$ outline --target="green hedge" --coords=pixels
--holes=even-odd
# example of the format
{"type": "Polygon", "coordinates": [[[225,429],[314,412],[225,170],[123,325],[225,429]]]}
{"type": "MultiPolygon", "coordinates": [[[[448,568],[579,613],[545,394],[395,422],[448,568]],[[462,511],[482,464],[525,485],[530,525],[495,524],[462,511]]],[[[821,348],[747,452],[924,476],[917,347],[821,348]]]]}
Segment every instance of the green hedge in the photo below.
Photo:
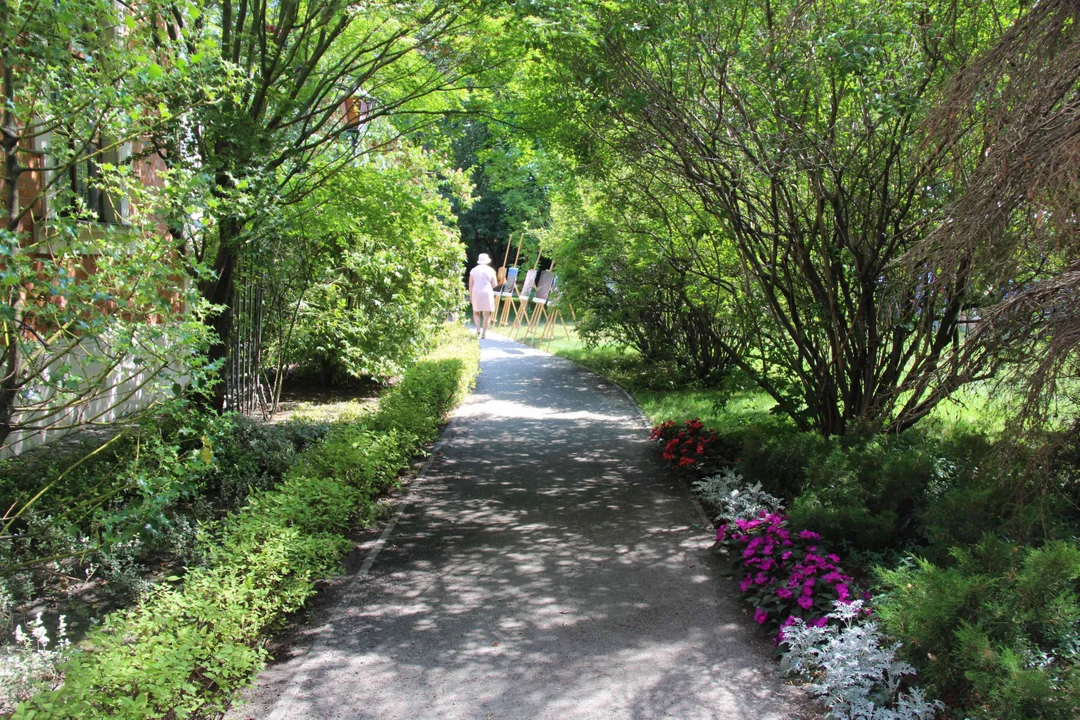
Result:
{"type": "Polygon", "coordinates": [[[44,692],[19,706],[13,717],[21,720],[115,718],[193,718],[214,716],[226,708],[234,691],[251,680],[267,657],[260,641],[312,595],[316,579],[331,573],[351,543],[343,536],[355,519],[372,517],[378,497],[393,485],[410,457],[437,434],[439,425],[470,389],[478,370],[478,345],[463,328],[448,328],[434,351],[407,372],[400,383],[382,399],[379,411],[356,423],[334,429],[326,439],[303,452],[279,488],[254,493],[246,507],[230,516],[214,536],[203,541],[211,562],[169,585],[158,586],[133,607],[109,616],[66,667],[64,685],[58,690],[44,692]]]}
{"type": "Polygon", "coordinates": [[[1080,545],[1074,540],[1051,541],[1036,549],[990,536],[974,547],[954,549],[951,565],[942,567],[922,558],[893,570],[879,570],[885,592],[877,599],[876,612],[888,633],[904,644],[900,653],[918,669],[920,682],[951,705],[964,708],[965,717],[1016,720],[1039,718],[1070,720],[1080,717],[1080,545]]]}

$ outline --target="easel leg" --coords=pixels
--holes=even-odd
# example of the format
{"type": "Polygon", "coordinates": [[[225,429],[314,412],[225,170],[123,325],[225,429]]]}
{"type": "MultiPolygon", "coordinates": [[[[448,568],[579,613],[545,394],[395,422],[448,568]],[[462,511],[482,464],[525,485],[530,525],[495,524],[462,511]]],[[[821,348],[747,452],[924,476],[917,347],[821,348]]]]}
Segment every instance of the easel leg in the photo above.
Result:
{"type": "Polygon", "coordinates": [[[527,299],[522,299],[516,309],[514,322],[510,332],[511,338],[512,338],[521,323],[522,316],[527,310],[527,299]]]}
{"type": "Polygon", "coordinates": [[[549,321],[545,326],[541,342],[546,341],[548,350],[554,337],[556,325],[560,316],[559,310],[548,314],[549,321]]]}

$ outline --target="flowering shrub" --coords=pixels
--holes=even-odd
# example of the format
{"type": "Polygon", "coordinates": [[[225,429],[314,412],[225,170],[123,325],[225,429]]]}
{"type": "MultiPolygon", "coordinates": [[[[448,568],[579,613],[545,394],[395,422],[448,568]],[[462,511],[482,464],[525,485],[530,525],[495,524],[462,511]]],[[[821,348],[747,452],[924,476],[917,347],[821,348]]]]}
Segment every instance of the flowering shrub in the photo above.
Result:
{"type": "Polygon", "coordinates": [[[66,636],[65,616],[61,615],[58,620],[55,648],[48,649],[52,641],[39,612],[35,619],[29,621],[25,632],[21,625],[16,626],[13,645],[7,648],[0,666],[0,715],[6,715],[14,710],[17,704],[35,694],[41,686],[55,687],[63,677],[58,667],[70,655],[70,643],[66,636]]]}
{"type": "Polygon", "coordinates": [[[717,510],[716,522],[731,526],[739,519],[750,520],[759,516],[761,512],[774,513],[781,509],[782,501],[764,491],[759,483],[747,486],[740,475],[729,469],[715,475],[695,482],[692,487],[701,499],[717,510]]]}
{"type": "Polygon", "coordinates": [[[680,427],[672,419],[654,427],[650,437],[663,445],[663,459],[676,464],[682,468],[706,471],[734,461],[734,449],[713,431],[705,428],[703,424],[698,418],[685,421],[680,427]]]}
{"type": "Polygon", "coordinates": [[[818,544],[821,536],[809,530],[792,533],[787,526],[787,516],[761,510],[757,519],[735,519],[734,527],[719,525],[716,539],[735,554],[735,563],[745,571],[739,588],[755,607],[754,619],[760,624],[776,624],[783,628],[801,619],[814,626],[824,626],[825,616],[837,602],[849,602],[855,599],[850,577],[842,573],[837,555],[823,553],[818,544]]]}
{"type": "Polygon", "coordinates": [[[814,681],[808,686],[811,693],[820,697],[836,720],[932,720],[944,707],[940,701],[927,701],[921,689],[915,687],[907,694],[901,692],[903,677],[915,675],[915,668],[895,658],[900,643],[888,645],[873,621],[860,622],[864,614],[861,600],[848,603],[837,603],[833,611],[825,616],[821,625],[811,625],[800,619],[793,619],[791,624],[783,630],[783,642],[787,647],[783,662],[788,672],[814,681]]]}

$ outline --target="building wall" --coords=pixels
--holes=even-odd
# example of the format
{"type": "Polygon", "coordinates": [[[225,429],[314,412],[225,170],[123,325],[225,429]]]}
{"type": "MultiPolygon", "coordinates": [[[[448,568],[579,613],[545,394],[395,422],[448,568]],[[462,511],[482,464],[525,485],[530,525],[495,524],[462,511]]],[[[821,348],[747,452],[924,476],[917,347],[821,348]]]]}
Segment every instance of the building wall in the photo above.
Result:
{"type": "MultiPolygon", "coordinates": [[[[68,427],[113,423],[134,412],[148,407],[158,396],[158,387],[169,385],[184,374],[179,362],[164,374],[160,383],[151,381],[152,374],[139,368],[131,357],[126,357],[112,370],[100,378],[105,369],[96,358],[103,356],[98,341],[89,339],[71,349],[60,352],[48,362],[50,372],[60,372],[65,365],[80,377],[103,380],[79,391],[85,393],[80,402],[60,412],[43,411],[18,415],[14,420],[19,424],[28,424],[30,428],[18,431],[9,436],[0,450],[0,457],[17,455],[34,446],[53,441],[80,429],[68,427]]],[[[34,204],[19,225],[27,244],[48,238],[50,214],[59,209],[51,206],[41,189],[51,180],[42,169],[43,160],[29,153],[22,156],[23,164],[33,170],[21,173],[18,183],[21,205],[25,208],[31,200],[34,204]]],[[[43,279],[59,271],[68,272],[77,279],[89,277],[97,270],[94,256],[83,257],[77,264],[58,270],[48,251],[48,242],[35,255],[39,261],[43,279]]],[[[160,186],[160,174],[165,166],[162,158],[155,156],[136,162],[135,173],[142,183],[151,187],[160,186]]],[[[50,399],[50,391],[44,384],[27,389],[24,402],[37,405],[50,399]]],[[[122,222],[127,212],[127,202],[109,198],[108,202],[113,221],[122,222]]],[[[113,159],[121,161],[142,150],[139,143],[133,143],[119,151],[113,159]]],[[[120,312],[115,303],[102,303],[98,310],[106,312],[120,312]]],[[[48,138],[36,140],[34,150],[47,149],[48,138]]],[[[97,223],[85,223],[83,232],[93,233],[97,223]]],[[[37,333],[48,332],[48,328],[35,327],[37,333]]],[[[153,316],[148,322],[156,324],[162,320],[153,316]]],[[[167,229],[161,224],[157,230],[164,235],[167,229]]],[[[69,183],[68,178],[58,178],[57,183],[69,183]]],[[[64,302],[58,296],[53,302],[64,302]]]]}

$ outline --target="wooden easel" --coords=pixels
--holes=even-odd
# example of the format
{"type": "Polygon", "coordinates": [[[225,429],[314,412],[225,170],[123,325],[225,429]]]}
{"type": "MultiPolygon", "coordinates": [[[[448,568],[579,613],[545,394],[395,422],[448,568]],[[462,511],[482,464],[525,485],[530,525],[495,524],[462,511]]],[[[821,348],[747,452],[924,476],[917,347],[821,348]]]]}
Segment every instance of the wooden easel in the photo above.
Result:
{"type": "MultiPolygon", "coordinates": [[[[511,339],[521,323],[522,316],[529,318],[528,307],[528,301],[532,288],[530,288],[530,293],[524,293],[519,294],[519,303],[516,309],[514,322],[510,332],[511,339]]],[[[538,269],[539,261],[542,253],[538,249],[538,253],[532,269],[534,273],[534,279],[538,269]]],[[[525,290],[523,283],[522,290],[525,290]]]]}
{"type": "MultiPolygon", "coordinates": [[[[535,302],[535,307],[529,320],[525,334],[524,339],[527,339],[531,333],[537,330],[540,319],[545,319],[544,332],[546,336],[549,323],[549,314],[547,311],[547,305],[551,298],[549,294],[548,299],[542,302],[535,302]]],[[[555,266],[554,262],[546,272],[553,273],[555,266]]],[[[544,341],[541,338],[540,342],[544,341]]]]}
{"type": "MultiPolygon", "coordinates": [[[[545,336],[548,349],[554,337],[556,324],[562,317],[561,311],[556,307],[550,315],[551,319],[550,330],[548,325],[545,326],[544,334],[540,339],[543,344],[545,336]]],[[[572,340],[564,319],[563,318],[563,328],[567,341],[572,340]]],[[[576,326],[576,317],[573,307],[568,302],[568,308],[576,326]]]]}
{"type": "MultiPolygon", "coordinates": [[[[498,323],[500,304],[502,297],[502,287],[505,283],[507,274],[506,262],[508,258],[510,247],[512,243],[512,238],[508,238],[508,240],[504,254],[504,260],[497,272],[498,292],[495,293],[494,301],[494,307],[492,315],[493,322],[492,325],[497,327],[498,323]]],[[[520,249],[520,240],[519,242],[519,251],[520,249]]]]}
{"type": "MultiPolygon", "coordinates": [[[[508,319],[508,314],[513,303],[514,297],[506,298],[505,303],[502,309],[501,320],[499,313],[500,309],[499,305],[503,300],[502,292],[500,287],[500,292],[496,294],[496,301],[495,312],[493,316],[495,326],[505,325],[508,319]]],[[[519,242],[515,254],[515,261],[511,267],[517,267],[525,232],[523,229],[519,237],[519,242]]],[[[504,265],[509,252],[510,244],[508,242],[504,259],[504,265]]],[[[517,284],[516,282],[512,292],[517,292],[517,284]]]]}

